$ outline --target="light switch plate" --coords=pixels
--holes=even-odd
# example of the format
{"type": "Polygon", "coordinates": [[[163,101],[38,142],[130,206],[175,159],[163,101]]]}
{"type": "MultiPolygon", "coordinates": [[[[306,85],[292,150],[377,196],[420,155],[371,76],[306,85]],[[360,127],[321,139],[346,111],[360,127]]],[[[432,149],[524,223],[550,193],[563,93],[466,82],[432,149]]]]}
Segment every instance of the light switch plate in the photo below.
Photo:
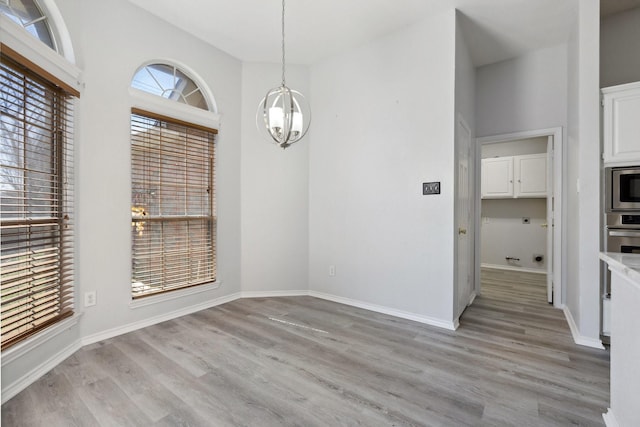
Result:
{"type": "Polygon", "coordinates": [[[440,193],[440,182],[426,182],[428,183],[423,183],[423,195],[441,194],[440,193]]]}

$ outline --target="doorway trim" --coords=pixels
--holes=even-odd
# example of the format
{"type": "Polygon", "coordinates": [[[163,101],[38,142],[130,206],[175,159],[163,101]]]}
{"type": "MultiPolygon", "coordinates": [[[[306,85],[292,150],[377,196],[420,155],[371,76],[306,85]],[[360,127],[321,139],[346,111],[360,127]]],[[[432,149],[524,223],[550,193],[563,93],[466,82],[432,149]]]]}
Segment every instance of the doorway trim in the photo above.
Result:
{"type": "Polygon", "coordinates": [[[481,269],[480,257],[481,239],[480,233],[481,211],[481,149],[483,145],[487,144],[539,137],[552,137],[554,146],[552,168],[553,174],[554,221],[553,232],[554,241],[553,246],[553,305],[557,308],[564,308],[564,301],[563,296],[565,291],[566,273],[564,268],[566,257],[566,232],[564,227],[566,214],[564,192],[564,180],[563,173],[565,169],[565,147],[562,127],[524,131],[476,138],[475,151],[475,196],[474,257],[476,292],[481,295],[480,273],[481,269]]]}

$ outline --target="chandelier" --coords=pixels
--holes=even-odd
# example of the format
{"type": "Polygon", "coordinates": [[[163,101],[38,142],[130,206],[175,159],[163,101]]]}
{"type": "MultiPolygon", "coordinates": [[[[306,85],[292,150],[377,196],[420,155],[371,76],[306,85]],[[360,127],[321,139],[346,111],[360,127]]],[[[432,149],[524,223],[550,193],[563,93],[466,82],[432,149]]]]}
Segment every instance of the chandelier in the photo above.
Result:
{"type": "Polygon", "coordinates": [[[260,102],[256,115],[256,123],[260,132],[267,140],[276,144],[284,149],[303,138],[308,131],[311,118],[310,109],[305,97],[301,93],[286,86],[285,75],[285,0],[282,0],[282,81],[281,86],[270,89],[260,102]]]}

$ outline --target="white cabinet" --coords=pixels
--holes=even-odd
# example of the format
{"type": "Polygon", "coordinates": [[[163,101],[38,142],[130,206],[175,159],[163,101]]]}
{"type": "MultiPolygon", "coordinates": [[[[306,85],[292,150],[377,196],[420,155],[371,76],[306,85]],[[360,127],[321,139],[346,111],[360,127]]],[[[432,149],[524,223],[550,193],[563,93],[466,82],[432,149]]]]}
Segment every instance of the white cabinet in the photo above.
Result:
{"type": "Polygon", "coordinates": [[[513,157],[514,161],[514,176],[515,180],[514,187],[514,196],[523,198],[526,197],[532,198],[541,197],[547,197],[547,168],[546,153],[538,154],[518,156],[513,157]]]}
{"type": "Polygon", "coordinates": [[[603,101],[603,141],[604,151],[603,156],[605,164],[611,166],[626,166],[640,164],[640,82],[636,82],[602,89],[603,101]]]}
{"type": "Polygon", "coordinates": [[[482,159],[481,172],[481,190],[482,198],[510,198],[514,196],[513,169],[513,157],[498,157],[492,158],[482,159]]]}
{"type": "Polygon", "coordinates": [[[547,198],[547,164],[546,153],[537,154],[516,156],[510,156],[482,159],[481,178],[481,190],[482,198],[488,199],[493,198],[547,198]]]}

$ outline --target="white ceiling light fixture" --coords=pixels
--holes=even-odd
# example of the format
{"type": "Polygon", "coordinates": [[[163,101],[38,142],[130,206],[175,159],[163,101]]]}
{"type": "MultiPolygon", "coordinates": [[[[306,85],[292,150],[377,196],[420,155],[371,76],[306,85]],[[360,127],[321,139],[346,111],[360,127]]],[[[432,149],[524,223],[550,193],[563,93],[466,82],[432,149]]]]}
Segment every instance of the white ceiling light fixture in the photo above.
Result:
{"type": "Polygon", "coordinates": [[[267,140],[276,144],[284,149],[303,138],[308,131],[311,119],[311,112],[307,100],[299,91],[293,90],[286,86],[285,75],[285,0],[282,0],[282,82],[281,86],[270,89],[260,103],[256,115],[256,122],[258,129],[267,140]]]}

